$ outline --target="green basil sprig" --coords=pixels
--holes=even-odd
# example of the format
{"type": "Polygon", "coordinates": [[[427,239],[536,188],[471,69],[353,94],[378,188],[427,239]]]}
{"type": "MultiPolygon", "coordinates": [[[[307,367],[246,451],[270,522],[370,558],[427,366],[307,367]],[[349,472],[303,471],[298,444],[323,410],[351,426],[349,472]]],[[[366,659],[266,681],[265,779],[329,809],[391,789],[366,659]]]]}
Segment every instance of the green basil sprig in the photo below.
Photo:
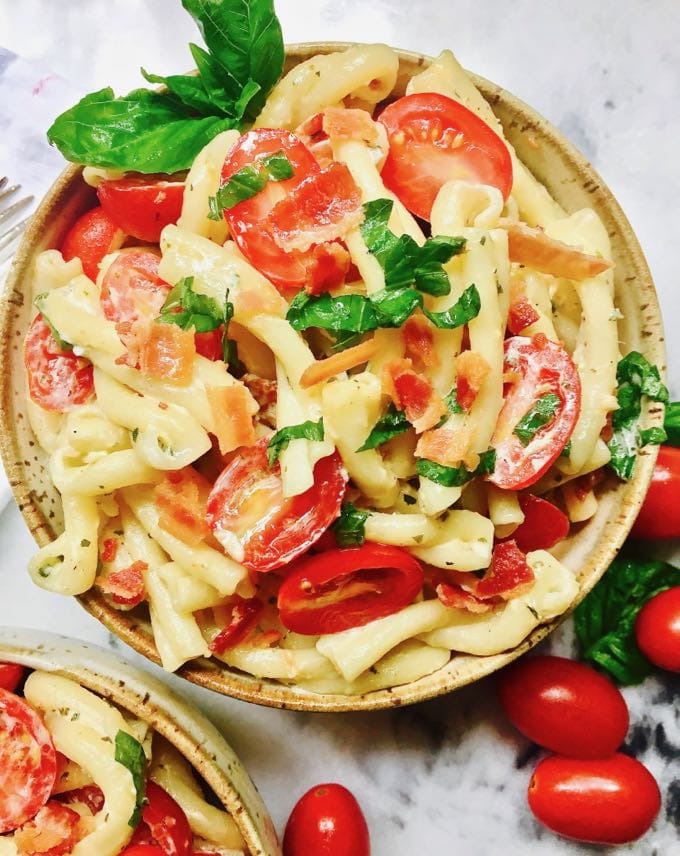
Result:
{"type": "Polygon", "coordinates": [[[356,508],[350,501],[342,504],[340,516],[331,526],[334,533],[339,547],[351,547],[363,545],[365,538],[365,523],[369,515],[369,512],[356,508]]]}
{"type": "Polygon", "coordinates": [[[273,467],[280,455],[287,447],[292,440],[299,439],[305,439],[315,441],[323,441],[325,436],[324,429],[323,420],[319,418],[318,423],[308,420],[300,424],[285,427],[276,432],[269,441],[267,449],[267,454],[269,466],[273,467]]]}
{"type": "Polygon", "coordinates": [[[457,487],[462,486],[476,477],[491,473],[495,470],[496,456],[496,449],[490,449],[481,454],[479,463],[475,470],[469,471],[464,466],[454,467],[449,467],[427,459],[417,459],[416,464],[416,470],[417,474],[445,487],[457,487]]]}
{"type": "Polygon", "coordinates": [[[292,165],[284,152],[280,151],[261,159],[254,164],[246,166],[236,172],[220,188],[215,196],[209,197],[209,219],[218,221],[222,219],[224,211],[232,208],[239,203],[256,195],[271,181],[276,182],[292,178],[294,174],[292,165]]]}
{"type": "Polygon", "coordinates": [[[115,761],[121,764],[130,771],[136,792],[136,802],[134,811],[127,824],[135,829],[141,820],[141,810],[145,800],[145,771],[147,760],[141,743],[126,732],[119,730],[116,735],[115,742],[115,761]]]}

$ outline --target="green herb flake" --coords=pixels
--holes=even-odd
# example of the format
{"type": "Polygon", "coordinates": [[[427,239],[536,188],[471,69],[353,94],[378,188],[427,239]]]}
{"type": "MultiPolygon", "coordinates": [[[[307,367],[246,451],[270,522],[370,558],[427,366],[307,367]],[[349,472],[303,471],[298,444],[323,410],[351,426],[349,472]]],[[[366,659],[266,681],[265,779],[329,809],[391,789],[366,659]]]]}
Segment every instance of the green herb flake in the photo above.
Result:
{"type": "Polygon", "coordinates": [[[516,426],[513,432],[520,440],[523,445],[527,446],[539,430],[549,424],[554,418],[561,403],[560,397],[553,392],[540,397],[520,420],[516,426]]]}
{"type": "Polygon", "coordinates": [[[363,545],[365,538],[365,523],[369,515],[369,512],[356,508],[350,501],[342,505],[340,515],[331,527],[335,535],[338,546],[342,548],[358,546],[363,545]]]}
{"type": "Polygon", "coordinates": [[[419,476],[427,478],[443,487],[458,487],[462,486],[476,477],[492,473],[495,469],[496,455],[495,449],[490,449],[480,455],[480,461],[475,470],[469,471],[464,466],[456,467],[449,467],[427,459],[418,459],[416,463],[416,471],[419,476]]]}
{"type": "Polygon", "coordinates": [[[115,760],[130,771],[136,792],[136,807],[127,824],[133,828],[139,825],[141,818],[141,809],[145,799],[145,772],[147,760],[142,745],[136,739],[126,732],[119,730],[116,735],[115,742],[115,760]]]}
{"type": "Polygon", "coordinates": [[[268,443],[267,454],[269,466],[273,467],[280,455],[288,446],[292,440],[301,439],[305,439],[313,441],[323,441],[325,436],[324,429],[323,420],[319,419],[318,423],[309,420],[297,425],[288,426],[281,429],[274,434],[268,443]]]}
{"type": "Polygon", "coordinates": [[[358,452],[374,449],[386,442],[410,429],[412,427],[405,415],[403,411],[397,409],[394,403],[390,403],[384,415],[380,418],[371,431],[361,447],[356,450],[358,452]]]}
{"type": "Polygon", "coordinates": [[[657,444],[665,441],[665,432],[660,429],[640,429],[639,425],[642,409],[642,399],[644,395],[653,400],[664,403],[668,401],[668,390],[662,382],[658,368],[652,364],[639,352],[633,351],[620,360],[617,367],[617,399],[619,407],[612,413],[612,424],[613,434],[608,444],[611,455],[609,465],[621,479],[627,480],[632,477],[639,447],[650,443],[657,444]]]}
{"type": "Polygon", "coordinates": [[[606,573],[575,611],[574,615],[576,632],[583,658],[591,661],[623,684],[638,684],[652,671],[652,666],[640,651],[636,643],[634,627],[637,616],[645,603],[657,594],[680,584],[680,569],[661,561],[649,561],[633,556],[618,556],[606,573]]]}
{"type": "Polygon", "coordinates": [[[140,428],[136,427],[131,431],[131,437],[133,442],[136,442],[138,438],[139,434],[139,429],[140,428]]]}
{"type": "Polygon", "coordinates": [[[218,221],[222,219],[224,210],[229,210],[241,202],[253,197],[263,190],[270,180],[276,182],[292,178],[294,174],[292,165],[284,152],[280,151],[244,167],[232,175],[219,189],[216,195],[209,198],[209,219],[218,221]]]}

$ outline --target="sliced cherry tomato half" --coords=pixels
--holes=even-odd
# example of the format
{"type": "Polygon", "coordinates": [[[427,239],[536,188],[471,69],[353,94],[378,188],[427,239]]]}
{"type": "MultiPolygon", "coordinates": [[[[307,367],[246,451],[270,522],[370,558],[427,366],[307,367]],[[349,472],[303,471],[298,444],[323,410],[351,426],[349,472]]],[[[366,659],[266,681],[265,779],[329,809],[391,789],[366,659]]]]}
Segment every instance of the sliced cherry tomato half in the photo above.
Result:
{"type": "MultiPolygon", "coordinates": [[[[338,242],[325,242],[322,230],[319,242],[305,250],[294,249],[284,250],[277,244],[269,217],[276,205],[294,192],[310,177],[320,175],[321,170],[314,156],[296,136],[286,131],[275,129],[255,129],[244,134],[227,156],[222,172],[222,184],[226,183],[234,173],[282,150],[295,170],[292,179],[280,181],[269,181],[263,189],[254,196],[224,212],[232,236],[247,259],[281,291],[298,290],[306,286],[315,291],[341,284],[349,268],[349,255],[338,242]]],[[[314,194],[313,185],[305,184],[303,191],[305,213],[313,212],[305,220],[306,230],[327,225],[324,221],[325,210],[313,204],[314,194]]],[[[280,210],[279,230],[284,230],[289,238],[290,224],[287,209],[280,210]]],[[[353,198],[356,188],[353,181],[336,186],[353,198]]],[[[342,208],[342,200],[338,199],[338,205],[342,208]]]]}
{"type": "Polygon", "coordinates": [[[12,831],[33,818],[48,801],[56,780],[57,762],[56,752],[50,734],[39,715],[22,699],[7,690],[0,689],[0,833],[12,831]]]}
{"type": "Polygon", "coordinates": [[[532,494],[522,494],[519,498],[520,507],[524,515],[524,520],[507,539],[498,540],[514,540],[521,551],[527,553],[536,550],[547,550],[566,538],[569,532],[570,525],[568,517],[558,508],[550,502],[532,494]]]}
{"type": "Polygon", "coordinates": [[[680,447],[660,446],[650,485],[642,507],[631,532],[631,537],[651,539],[661,539],[680,538],[680,504],[677,500],[680,495],[680,447]]]}
{"type": "Polygon", "coordinates": [[[155,251],[143,249],[135,249],[121,252],[107,269],[102,284],[100,299],[103,312],[108,319],[118,324],[132,325],[141,320],[152,321],[158,316],[170,290],[171,286],[159,277],[158,272],[160,257],[155,251]]]}
{"type": "Polygon", "coordinates": [[[396,547],[368,542],[357,548],[331,550],[308,557],[299,562],[282,584],[278,597],[278,606],[281,620],[285,627],[300,634],[313,635],[332,633],[364,625],[374,620],[397,612],[412,602],[423,587],[423,570],[418,560],[404,550],[396,547]]]}
{"type": "Polygon", "coordinates": [[[29,856],[68,856],[83,836],[80,826],[81,816],[75,811],[55,800],[51,800],[40,809],[37,815],[15,832],[14,841],[20,853],[29,856]]]}
{"type": "Polygon", "coordinates": [[[581,397],[580,379],[575,364],[565,349],[541,335],[531,337],[513,337],[505,341],[504,373],[513,379],[507,386],[504,403],[491,444],[496,450],[495,472],[487,478],[500,488],[518,490],[535,483],[557,459],[567,443],[579,417],[581,397]],[[525,444],[514,432],[521,419],[532,410],[538,398],[555,394],[559,400],[556,408],[548,423],[539,428],[525,444]]]}
{"type": "Polygon", "coordinates": [[[150,779],[146,784],[146,802],[142,811],[142,821],[136,830],[131,843],[137,845],[158,845],[159,852],[167,856],[190,856],[193,839],[192,833],[184,811],[166,791],[150,779]]]}
{"type": "Polygon", "coordinates": [[[303,795],[294,807],[286,826],[283,845],[284,856],[370,856],[370,840],[368,827],[359,803],[350,791],[342,785],[332,783],[318,785],[303,795]]]}
{"type": "Polygon", "coordinates": [[[300,495],[290,498],[283,498],[279,464],[270,470],[267,459],[267,437],[244,450],[228,464],[215,483],[208,499],[206,519],[215,536],[229,553],[251,570],[262,572],[281,567],[308,550],[338,516],[347,481],[347,475],[337,452],[317,462],[314,471],[314,485],[300,495]]]}
{"type": "Polygon", "coordinates": [[[528,789],[529,806],[536,818],[554,832],[565,837],[594,844],[621,844],[637,840],[649,829],[658,814],[661,803],[659,788],[653,776],[640,762],[626,755],[619,753],[604,759],[576,759],[555,755],[542,760],[535,770],[528,789]]]}
{"type": "Polygon", "coordinates": [[[629,725],[628,709],[621,693],[607,678],[584,664],[555,656],[537,656],[518,660],[500,673],[498,684],[499,697],[504,710],[515,727],[534,742],[553,751],[580,758],[600,758],[612,755],[624,741],[629,725]]]}
{"type": "Polygon", "coordinates": [[[94,395],[93,367],[87,359],[75,355],[73,351],[62,348],[54,338],[50,328],[41,315],[37,315],[28,331],[24,345],[24,361],[27,372],[29,395],[34,402],[44,409],[61,413],[69,411],[87,402],[94,395]]]}
{"type": "Polygon", "coordinates": [[[108,215],[101,207],[97,206],[80,217],[68,232],[62,244],[61,249],[63,258],[68,261],[76,257],[80,259],[84,272],[92,281],[96,281],[99,271],[99,266],[103,258],[109,253],[121,247],[125,238],[125,232],[108,215]]]}
{"type": "Polygon", "coordinates": [[[176,223],[181,213],[185,183],[162,180],[154,181],[146,178],[126,178],[101,182],[97,189],[97,194],[102,207],[109,217],[115,223],[127,234],[145,242],[158,243],[162,229],[167,225],[176,223]]]}
{"type": "Polygon", "coordinates": [[[635,635],[638,646],[648,659],[660,668],[673,672],[680,672],[680,586],[675,586],[654,596],[644,605],[637,617],[635,625],[635,635]]]}
{"type": "Polygon", "coordinates": [[[497,187],[506,199],[510,195],[513,179],[512,164],[506,143],[481,119],[461,104],[443,95],[432,93],[419,93],[405,96],[387,106],[377,119],[386,127],[389,143],[389,152],[381,175],[386,186],[395,193],[407,208],[418,217],[429,221],[434,200],[442,186],[449,180],[458,179],[497,187]]]}
{"type": "Polygon", "coordinates": [[[24,666],[12,663],[0,663],[0,688],[13,693],[23,677],[25,672],[24,666]]]}

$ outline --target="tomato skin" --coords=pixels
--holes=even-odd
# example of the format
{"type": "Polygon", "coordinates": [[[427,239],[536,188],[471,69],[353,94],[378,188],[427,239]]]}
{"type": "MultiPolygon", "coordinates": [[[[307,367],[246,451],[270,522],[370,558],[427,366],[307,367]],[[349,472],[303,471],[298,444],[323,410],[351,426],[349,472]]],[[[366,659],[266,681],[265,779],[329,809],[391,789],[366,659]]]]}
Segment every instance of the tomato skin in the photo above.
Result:
{"type": "MultiPolygon", "coordinates": [[[[524,520],[508,538],[516,542],[520,550],[525,553],[540,549],[545,550],[549,549],[567,537],[570,527],[569,518],[561,510],[551,503],[532,494],[522,494],[519,498],[520,507],[525,516],[524,520]]],[[[503,541],[509,539],[498,539],[503,541]]]]}
{"type": "Polygon", "coordinates": [[[182,809],[167,792],[153,781],[146,781],[146,797],[147,801],[142,810],[142,821],[136,830],[131,844],[158,844],[159,852],[167,856],[190,856],[193,837],[187,818],[182,809]]]}
{"type": "Polygon", "coordinates": [[[125,238],[125,234],[99,205],[81,216],[71,228],[64,239],[61,248],[63,258],[67,261],[77,257],[81,260],[84,272],[92,281],[96,281],[99,271],[99,264],[106,255],[121,246],[125,238]]]}
{"type": "Polygon", "coordinates": [[[124,178],[101,182],[97,188],[97,194],[102,207],[112,221],[127,234],[145,242],[158,243],[162,229],[167,225],[176,223],[181,213],[185,186],[184,182],[161,181],[151,181],[147,178],[124,178]]]}
{"type": "Polygon", "coordinates": [[[649,660],[660,668],[673,672],[680,672],[680,586],[675,586],[652,597],[643,607],[638,614],[635,625],[636,640],[640,649],[649,660]]]}
{"type": "Polygon", "coordinates": [[[505,400],[491,444],[496,451],[496,467],[488,480],[502,489],[520,490],[534,484],[549,468],[559,456],[569,439],[579,417],[581,398],[581,387],[579,375],[573,360],[564,348],[539,334],[530,338],[518,336],[505,340],[504,372],[516,378],[505,395],[505,400]],[[535,405],[537,388],[557,395],[560,401],[554,416],[550,422],[536,432],[526,445],[513,433],[520,420],[535,405]]]}
{"type": "Polygon", "coordinates": [[[129,846],[122,852],[121,856],[165,856],[164,852],[161,848],[154,845],[142,844],[135,844],[130,846],[129,846]]]}
{"type": "Polygon", "coordinates": [[[293,809],[286,825],[283,846],[284,856],[348,856],[370,856],[370,838],[367,823],[358,802],[348,789],[338,784],[321,784],[311,789],[301,797],[293,809]]]}
{"type": "Polygon", "coordinates": [[[557,656],[537,656],[517,660],[501,672],[498,681],[499,698],[507,716],[516,728],[532,741],[555,752],[578,758],[601,758],[614,754],[625,738],[629,723],[628,709],[621,693],[607,678],[584,664],[557,656]]]}
{"type": "Polygon", "coordinates": [[[680,448],[661,445],[659,450],[649,489],[639,514],[631,531],[631,537],[650,539],[661,539],[680,538],[680,504],[677,500],[680,495],[680,448]]]}
{"type": "Polygon", "coordinates": [[[400,548],[368,542],[359,547],[331,550],[306,557],[289,574],[279,590],[278,603],[280,618],[285,627],[301,634],[310,635],[333,633],[363,625],[375,619],[395,613],[412,602],[423,587],[423,570],[418,560],[400,548]],[[315,606],[316,599],[321,598],[324,604],[315,606]],[[352,595],[352,583],[359,590],[352,595]]]}
{"type": "Polygon", "coordinates": [[[23,678],[25,671],[24,667],[20,665],[11,663],[0,663],[0,688],[10,692],[14,692],[16,688],[23,678]]]}
{"type": "Polygon", "coordinates": [[[496,186],[507,200],[511,190],[513,178],[510,154],[504,141],[480,118],[461,104],[443,95],[434,93],[419,93],[402,97],[385,108],[377,120],[385,126],[390,146],[387,158],[381,174],[386,186],[393,191],[411,212],[422,219],[429,220],[437,193],[448,180],[459,179],[496,186]]]}
{"type": "Polygon", "coordinates": [[[103,280],[100,295],[100,301],[105,317],[118,324],[133,324],[143,318],[151,320],[158,316],[170,290],[171,286],[159,277],[158,272],[160,258],[157,252],[145,249],[132,249],[121,252],[108,268],[103,280]]]}
{"type": "Polygon", "coordinates": [[[567,838],[595,844],[621,844],[637,840],[650,828],[660,810],[661,798],[658,786],[653,776],[640,762],[624,754],[618,753],[606,759],[574,759],[555,754],[540,762],[535,770],[528,789],[528,798],[530,809],[538,820],[554,832],[567,838]]]}
{"type": "Polygon", "coordinates": [[[314,469],[314,483],[306,492],[291,498],[283,499],[279,465],[269,468],[267,454],[267,437],[251,447],[245,448],[225,468],[214,484],[207,503],[206,519],[217,540],[228,550],[230,541],[236,538],[243,549],[242,563],[252,571],[266,572],[285,565],[308,550],[338,516],[347,483],[347,475],[337,452],[318,461],[314,469]]]}

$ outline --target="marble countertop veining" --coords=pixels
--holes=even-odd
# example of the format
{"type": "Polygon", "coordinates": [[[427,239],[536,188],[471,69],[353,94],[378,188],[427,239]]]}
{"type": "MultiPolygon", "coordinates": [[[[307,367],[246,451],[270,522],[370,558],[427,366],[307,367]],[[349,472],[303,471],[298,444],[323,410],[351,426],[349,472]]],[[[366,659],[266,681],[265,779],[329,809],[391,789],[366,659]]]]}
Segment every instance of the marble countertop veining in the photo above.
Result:
{"type": "MultiPolygon", "coordinates": [[[[675,253],[680,175],[677,147],[680,136],[680,4],[675,0],[557,0],[472,3],[462,0],[276,0],[287,41],[370,39],[432,54],[451,46],[466,66],[503,85],[547,116],[590,158],[619,199],[643,244],[659,291],[668,331],[680,312],[675,253]]],[[[280,830],[297,796],[320,780],[339,780],[351,788],[363,804],[371,828],[374,856],[408,856],[416,851],[467,856],[565,856],[604,852],[555,838],[531,820],[524,793],[539,752],[514,732],[498,712],[491,679],[446,697],[406,709],[372,714],[320,715],[270,710],[214,696],[170,676],[166,679],[216,719],[254,777],[280,830]]],[[[164,74],[190,66],[186,44],[197,37],[178,0],[0,0],[0,45],[41,68],[62,107],[74,92],[83,93],[109,84],[121,92],[140,84],[138,66],[164,74]]],[[[679,855],[680,795],[680,719],[678,678],[653,678],[625,692],[633,721],[627,744],[658,778],[665,802],[657,825],[641,842],[615,851],[640,856],[679,855]]],[[[46,628],[103,644],[132,659],[140,660],[74,603],[33,588],[24,569],[34,546],[14,505],[0,514],[0,623],[46,628]]],[[[18,103],[16,99],[0,106],[0,173],[26,139],[39,139],[47,119],[44,102],[18,103]]],[[[58,161],[30,149],[13,178],[41,190],[58,161]]],[[[668,336],[671,391],[680,398],[680,337],[668,336]]],[[[574,650],[570,621],[551,637],[550,647],[561,654],[574,650]]]]}

